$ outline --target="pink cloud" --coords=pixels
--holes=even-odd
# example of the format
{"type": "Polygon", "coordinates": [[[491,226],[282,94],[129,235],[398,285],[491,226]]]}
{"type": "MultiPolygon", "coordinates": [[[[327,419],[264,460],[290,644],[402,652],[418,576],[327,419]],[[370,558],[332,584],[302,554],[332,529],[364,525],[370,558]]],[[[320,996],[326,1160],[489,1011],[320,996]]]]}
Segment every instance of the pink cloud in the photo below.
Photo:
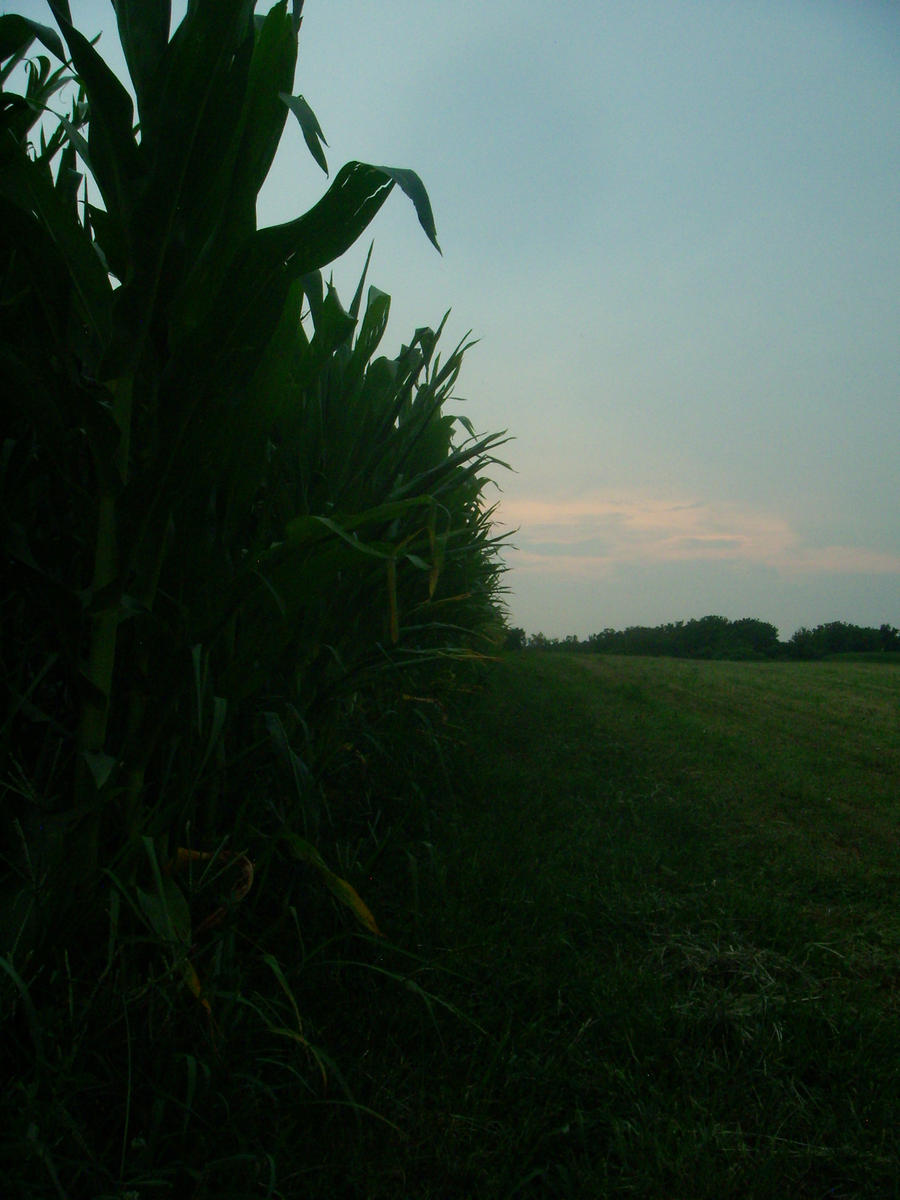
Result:
{"type": "Polygon", "coordinates": [[[501,522],[518,530],[514,540],[519,548],[511,562],[517,570],[546,572],[579,577],[601,574],[624,565],[701,561],[735,562],[768,567],[787,573],[900,573],[900,555],[854,546],[808,547],[784,517],[767,511],[730,503],[716,505],[690,498],[662,498],[645,492],[583,495],[572,499],[504,498],[497,513],[501,522]]]}

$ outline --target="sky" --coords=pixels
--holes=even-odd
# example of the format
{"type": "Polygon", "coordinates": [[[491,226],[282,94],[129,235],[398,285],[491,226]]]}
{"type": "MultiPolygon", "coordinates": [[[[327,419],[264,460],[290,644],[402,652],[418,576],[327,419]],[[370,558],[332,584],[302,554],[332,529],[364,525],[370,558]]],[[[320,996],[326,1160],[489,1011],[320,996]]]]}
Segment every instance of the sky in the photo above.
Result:
{"type": "MultiPolygon", "coordinates": [[[[405,196],[392,194],[366,236],[332,268],[337,290],[349,304],[371,239],[375,240],[369,280],[394,298],[383,352],[393,355],[419,325],[436,326],[449,308],[446,349],[470,331],[476,339],[459,376],[459,409],[482,433],[506,429],[513,440],[500,452],[513,469],[495,468],[486,495],[510,544],[504,553],[509,623],[552,637],[716,615],[771,620],[786,639],[799,627],[833,620],[900,625],[900,6],[884,0],[559,0],[554,5],[526,0],[305,0],[296,86],[314,109],[325,133],[330,174],[351,159],[416,169],[429,191],[443,255],[429,245],[405,196]]],[[[291,219],[312,205],[327,186],[291,120],[258,209],[261,225],[291,219]]],[[[102,0],[70,0],[75,23],[119,66],[112,8],[102,0]]],[[[39,0],[2,0],[0,8],[51,21],[39,0]]]]}

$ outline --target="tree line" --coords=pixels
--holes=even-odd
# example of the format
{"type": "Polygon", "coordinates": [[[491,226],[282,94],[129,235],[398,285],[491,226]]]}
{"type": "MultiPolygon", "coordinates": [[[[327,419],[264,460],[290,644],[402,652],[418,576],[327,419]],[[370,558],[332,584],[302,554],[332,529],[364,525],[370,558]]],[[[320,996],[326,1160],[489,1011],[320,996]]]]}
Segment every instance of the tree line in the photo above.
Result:
{"type": "Polygon", "coordinates": [[[530,634],[520,627],[509,628],[506,639],[506,649],[557,649],[567,651],[709,659],[756,660],[784,658],[802,660],[819,659],[838,654],[900,653],[900,630],[886,623],[878,627],[862,627],[841,620],[825,623],[812,628],[800,627],[787,642],[779,640],[778,628],[769,622],[749,617],[732,620],[721,616],[709,615],[702,618],[673,622],[653,627],[631,626],[623,630],[607,628],[583,640],[574,635],[552,639],[542,633],[530,634]]]}

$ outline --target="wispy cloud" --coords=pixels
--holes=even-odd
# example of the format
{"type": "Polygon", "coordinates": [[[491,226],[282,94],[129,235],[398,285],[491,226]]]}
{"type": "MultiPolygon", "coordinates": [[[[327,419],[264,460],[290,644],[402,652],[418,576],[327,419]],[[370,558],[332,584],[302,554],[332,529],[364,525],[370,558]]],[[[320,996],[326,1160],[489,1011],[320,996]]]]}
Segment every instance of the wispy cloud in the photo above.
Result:
{"type": "Polygon", "coordinates": [[[573,577],[604,574],[627,565],[703,562],[741,563],[774,569],[782,573],[900,573],[900,555],[859,546],[836,545],[821,547],[808,545],[785,518],[775,513],[731,503],[714,504],[690,497],[663,498],[642,492],[609,494],[598,493],[567,499],[505,498],[497,514],[502,522],[519,529],[514,539],[518,549],[512,562],[518,572],[540,571],[573,577]]]}

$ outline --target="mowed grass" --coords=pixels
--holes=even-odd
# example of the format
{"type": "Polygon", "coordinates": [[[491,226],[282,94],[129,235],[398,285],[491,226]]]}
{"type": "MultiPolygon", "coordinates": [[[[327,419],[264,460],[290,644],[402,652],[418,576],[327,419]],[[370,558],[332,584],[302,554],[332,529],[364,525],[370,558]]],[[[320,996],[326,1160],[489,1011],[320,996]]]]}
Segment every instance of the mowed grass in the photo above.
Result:
{"type": "Polygon", "coordinates": [[[424,836],[392,842],[367,883],[367,893],[395,947],[379,953],[352,1000],[368,1009],[348,1041],[339,1010],[320,1022],[355,1096],[397,1127],[367,1118],[353,1129],[326,1121],[340,1165],[306,1181],[362,1197],[896,1197],[900,1191],[900,670],[871,663],[736,664],[524,653],[500,662],[467,718],[466,746],[450,758],[427,800],[431,818],[424,836]]]}

